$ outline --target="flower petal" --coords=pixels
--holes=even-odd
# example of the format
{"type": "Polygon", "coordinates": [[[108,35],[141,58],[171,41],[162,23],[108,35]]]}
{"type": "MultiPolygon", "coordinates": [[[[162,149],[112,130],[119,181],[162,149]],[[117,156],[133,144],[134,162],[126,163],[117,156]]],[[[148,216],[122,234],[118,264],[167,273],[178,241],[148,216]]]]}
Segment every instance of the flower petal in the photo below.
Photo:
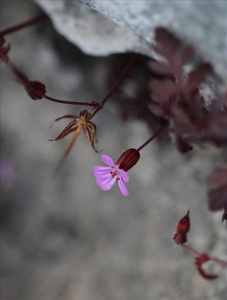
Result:
{"type": "Polygon", "coordinates": [[[106,175],[108,174],[109,176],[111,169],[112,171],[112,168],[104,166],[97,166],[93,167],[93,173],[96,178],[101,178],[106,175]]]}
{"type": "Polygon", "coordinates": [[[128,182],[129,180],[129,176],[127,172],[121,169],[118,169],[118,171],[123,180],[123,181],[128,182]]]}
{"type": "Polygon", "coordinates": [[[121,192],[123,196],[128,196],[129,195],[129,191],[128,190],[121,179],[118,181],[118,184],[121,192]]]}
{"type": "Polygon", "coordinates": [[[110,176],[108,177],[104,180],[102,179],[98,179],[96,180],[96,184],[103,190],[110,190],[116,181],[116,179],[115,179],[110,176]]]}
{"type": "Polygon", "coordinates": [[[97,181],[98,180],[103,181],[110,177],[113,178],[110,174],[109,172],[96,176],[97,181]]]}
{"type": "Polygon", "coordinates": [[[101,156],[101,160],[105,163],[110,166],[115,166],[114,162],[111,157],[105,154],[101,156]]]}

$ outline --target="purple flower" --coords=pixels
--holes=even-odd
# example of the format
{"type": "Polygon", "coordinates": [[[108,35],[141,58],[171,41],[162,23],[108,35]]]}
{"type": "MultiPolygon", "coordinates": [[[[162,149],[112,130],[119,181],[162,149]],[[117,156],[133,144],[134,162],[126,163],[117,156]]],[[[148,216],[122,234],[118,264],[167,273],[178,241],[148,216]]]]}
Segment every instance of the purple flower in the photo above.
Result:
{"type": "Polygon", "coordinates": [[[128,190],[122,181],[127,182],[129,181],[129,177],[127,173],[127,172],[122,169],[119,168],[119,165],[116,165],[112,159],[112,158],[107,155],[102,155],[101,157],[102,161],[108,165],[109,166],[95,166],[93,169],[94,176],[96,177],[96,184],[103,190],[110,190],[116,181],[117,181],[121,192],[123,196],[128,196],[129,194],[128,190]]]}

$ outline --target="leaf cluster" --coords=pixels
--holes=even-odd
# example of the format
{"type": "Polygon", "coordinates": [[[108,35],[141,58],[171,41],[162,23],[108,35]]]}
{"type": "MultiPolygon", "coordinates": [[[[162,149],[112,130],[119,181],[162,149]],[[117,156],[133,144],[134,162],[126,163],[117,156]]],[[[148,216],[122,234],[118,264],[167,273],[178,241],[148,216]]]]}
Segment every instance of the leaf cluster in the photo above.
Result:
{"type": "Polygon", "coordinates": [[[193,48],[190,46],[184,46],[180,40],[164,28],[157,28],[155,35],[156,44],[154,48],[157,53],[162,56],[164,60],[163,64],[153,61],[150,62],[149,67],[157,73],[162,74],[162,79],[151,79],[149,86],[152,103],[148,104],[150,111],[158,117],[168,119],[171,125],[171,131],[175,139],[176,147],[181,153],[185,153],[193,149],[193,144],[200,145],[205,142],[210,142],[218,146],[227,144],[227,94],[219,95],[207,102],[201,92],[201,85],[206,83],[207,78],[212,75],[212,66],[208,63],[201,63],[194,68],[190,72],[186,73],[186,66],[190,66],[193,58],[193,48]]]}

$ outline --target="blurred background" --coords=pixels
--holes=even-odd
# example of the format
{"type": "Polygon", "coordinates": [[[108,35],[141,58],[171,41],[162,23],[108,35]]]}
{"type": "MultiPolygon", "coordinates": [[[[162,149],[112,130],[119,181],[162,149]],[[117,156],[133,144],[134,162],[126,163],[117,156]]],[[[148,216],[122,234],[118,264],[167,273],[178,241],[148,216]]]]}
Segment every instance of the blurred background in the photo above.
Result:
{"type": "MultiPolygon", "coordinates": [[[[172,240],[178,220],[190,209],[192,226],[189,235],[188,243],[197,249],[225,259],[226,255],[226,227],[220,222],[222,213],[211,213],[207,208],[207,177],[213,168],[226,162],[226,149],[219,149],[209,146],[203,149],[194,149],[191,154],[181,155],[171,143],[157,139],[141,151],[141,158],[137,165],[129,171],[130,181],[127,185],[130,192],[129,197],[123,197],[116,184],[109,192],[104,192],[96,185],[92,170],[93,166],[101,164],[101,153],[95,154],[83,134],[80,135],[60,174],[55,178],[54,173],[60,159],[70,141],[71,135],[58,142],[47,141],[56,137],[67,124],[67,120],[60,121],[50,126],[53,120],[68,113],[79,114],[80,107],[58,104],[43,100],[34,101],[29,98],[24,89],[16,80],[15,75],[1,62],[1,151],[0,168],[1,190],[1,300],[117,300],[180,299],[184,300],[225,299],[226,293],[226,270],[212,265],[207,265],[210,271],[219,274],[220,278],[212,282],[206,281],[198,275],[193,265],[193,257],[174,244],[172,240]]],[[[55,32],[49,20],[7,36],[6,40],[11,44],[10,57],[17,67],[30,78],[45,83],[48,96],[75,101],[101,101],[108,91],[107,76],[113,67],[114,57],[94,57],[85,55],[77,48],[55,32]]],[[[98,148],[116,160],[127,148],[138,147],[149,138],[152,133],[145,122],[131,118],[125,123],[114,100],[110,100],[93,120],[97,124],[98,148]]],[[[1,1],[1,30],[42,13],[35,3],[28,1],[1,1]]],[[[128,113],[136,116],[136,111],[128,113]]]]}

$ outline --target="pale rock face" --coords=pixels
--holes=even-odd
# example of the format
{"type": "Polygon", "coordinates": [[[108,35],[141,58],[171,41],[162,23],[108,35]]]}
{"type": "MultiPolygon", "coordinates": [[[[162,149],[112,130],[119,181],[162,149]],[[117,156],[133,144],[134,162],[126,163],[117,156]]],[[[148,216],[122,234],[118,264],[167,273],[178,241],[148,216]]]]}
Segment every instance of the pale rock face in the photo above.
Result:
{"type": "Polygon", "coordinates": [[[154,29],[160,25],[170,30],[184,41],[194,46],[199,57],[212,63],[216,72],[224,82],[227,75],[227,60],[226,56],[227,42],[227,7],[225,1],[196,1],[194,0],[182,1],[105,1],[91,0],[53,1],[34,0],[50,15],[56,29],[69,40],[81,48],[81,50],[90,55],[107,55],[115,53],[133,51],[153,57],[157,58],[150,45],[153,41],[154,33],[154,29]]]}
{"type": "Polygon", "coordinates": [[[79,47],[86,54],[98,56],[104,56],[115,53],[120,53],[132,51],[144,54],[148,53],[150,49],[150,44],[141,37],[129,30],[112,22],[95,10],[89,8],[79,1],[72,1],[68,2],[60,1],[41,1],[37,0],[36,2],[40,5],[51,18],[56,30],[71,42],[79,47]]]}

